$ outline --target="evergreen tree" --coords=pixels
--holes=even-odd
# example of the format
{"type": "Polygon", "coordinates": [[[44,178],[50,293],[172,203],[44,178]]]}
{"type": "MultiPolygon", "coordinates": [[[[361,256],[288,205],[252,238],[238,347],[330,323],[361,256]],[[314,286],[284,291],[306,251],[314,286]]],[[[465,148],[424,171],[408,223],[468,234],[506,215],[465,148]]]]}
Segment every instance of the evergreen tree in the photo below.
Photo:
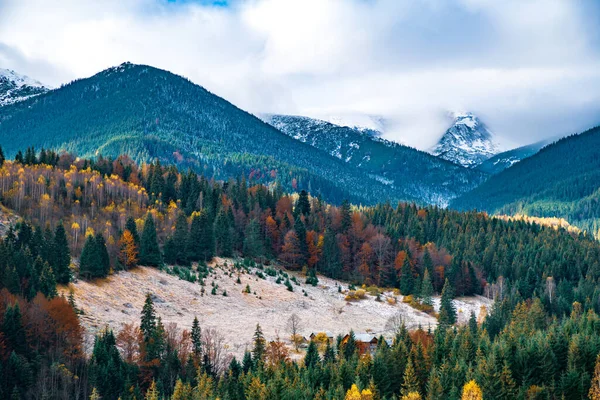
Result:
{"type": "Polygon", "coordinates": [[[420,291],[420,295],[422,303],[428,306],[432,306],[433,304],[432,298],[433,292],[433,285],[429,274],[429,270],[425,269],[422,282],[420,291]]]}
{"type": "Polygon", "coordinates": [[[304,364],[306,368],[313,369],[319,364],[320,360],[319,354],[318,351],[317,346],[313,340],[311,340],[307,349],[306,354],[304,360],[304,364]]]}
{"type": "Polygon", "coordinates": [[[129,230],[132,235],[135,244],[138,249],[139,249],[140,243],[140,238],[137,230],[137,226],[135,221],[133,217],[132,218],[131,216],[127,218],[125,226],[125,230],[129,230]]]}
{"type": "Polygon", "coordinates": [[[140,246],[139,263],[142,265],[157,267],[161,265],[161,255],[158,243],[156,229],[153,217],[151,213],[147,213],[142,234],[140,241],[140,246]]]}
{"type": "Polygon", "coordinates": [[[347,232],[350,227],[352,223],[351,209],[350,204],[348,200],[344,200],[342,203],[341,208],[340,210],[342,219],[341,222],[341,226],[342,232],[347,232]]]}
{"type": "Polygon", "coordinates": [[[68,284],[71,279],[71,272],[70,268],[71,256],[67,236],[62,221],[60,221],[56,227],[54,237],[53,246],[51,247],[52,257],[52,265],[57,283],[64,284],[68,284]]]}
{"type": "Polygon", "coordinates": [[[216,254],[225,257],[230,257],[232,254],[232,249],[231,234],[229,226],[229,221],[225,212],[221,209],[217,215],[215,219],[214,226],[214,235],[216,247],[216,254]]]}
{"type": "Polygon", "coordinates": [[[254,218],[248,224],[246,228],[245,234],[244,245],[244,256],[255,258],[264,255],[265,251],[259,222],[254,218]]]}
{"type": "Polygon", "coordinates": [[[98,267],[101,272],[102,276],[106,276],[110,271],[110,259],[106,245],[105,239],[101,233],[97,233],[95,237],[96,245],[99,257],[100,263],[99,267],[98,267]]]}
{"type": "Polygon", "coordinates": [[[2,148],[0,145],[0,169],[4,164],[5,160],[5,156],[2,148]]]}
{"type": "Polygon", "coordinates": [[[415,371],[412,360],[413,359],[409,358],[405,369],[404,376],[401,393],[403,396],[407,396],[411,393],[418,393],[420,384],[419,383],[415,371]]]}
{"type": "Polygon", "coordinates": [[[192,350],[195,358],[199,360],[201,356],[202,352],[202,346],[201,329],[197,317],[194,317],[191,333],[192,346],[192,350]]]}
{"type": "Polygon", "coordinates": [[[183,265],[187,265],[189,261],[187,257],[187,253],[186,249],[188,242],[188,222],[186,216],[182,213],[180,213],[177,218],[175,226],[175,231],[173,235],[173,239],[175,247],[176,253],[176,259],[177,263],[183,265]]]}
{"type": "Polygon", "coordinates": [[[105,276],[102,264],[102,260],[97,247],[97,243],[93,235],[91,234],[87,236],[80,258],[79,274],[84,278],[89,279],[97,278],[105,276]]]}
{"type": "Polygon", "coordinates": [[[346,360],[348,360],[354,355],[357,350],[355,336],[354,331],[353,333],[352,329],[348,335],[348,338],[343,346],[343,353],[346,360]]]}
{"type": "Polygon", "coordinates": [[[266,341],[263,334],[262,330],[259,324],[257,324],[253,338],[253,344],[252,357],[255,364],[259,363],[263,360],[266,349],[266,341]]]}
{"type": "Polygon", "coordinates": [[[456,311],[454,305],[452,301],[454,295],[453,290],[448,279],[446,279],[444,286],[442,291],[441,298],[440,310],[438,320],[440,325],[444,326],[449,325],[453,325],[456,321],[456,311]]]}
{"type": "Polygon", "coordinates": [[[301,257],[297,262],[299,266],[305,266],[309,255],[308,252],[308,244],[306,238],[306,229],[304,224],[300,217],[297,217],[295,221],[294,227],[294,231],[295,231],[298,239],[299,249],[301,257]]]}
{"type": "Polygon", "coordinates": [[[201,218],[199,213],[196,212],[192,214],[192,218],[189,235],[188,234],[187,251],[187,256],[190,261],[198,261],[202,259],[202,248],[201,250],[202,231],[201,218]]]}
{"type": "Polygon", "coordinates": [[[300,215],[308,216],[310,214],[311,208],[309,200],[308,193],[304,190],[302,190],[299,195],[299,197],[294,210],[294,216],[297,217],[300,215]]]}
{"type": "Polygon", "coordinates": [[[410,266],[409,256],[405,256],[401,272],[400,283],[400,290],[403,296],[407,296],[413,294],[414,284],[414,279],[411,264],[410,266]]]}
{"type": "Polygon", "coordinates": [[[42,269],[39,278],[39,290],[46,298],[50,299],[56,297],[57,293],[56,286],[56,282],[54,274],[51,268],[47,262],[43,262],[42,269]]]}
{"type": "Polygon", "coordinates": [[[147,342],[151,340],[155,334],[157,329],[157,325],[153,302],[151,293],[147,293],[144,305],[142,311],[140,329],[143,335],[144,342],[147,342]]]}

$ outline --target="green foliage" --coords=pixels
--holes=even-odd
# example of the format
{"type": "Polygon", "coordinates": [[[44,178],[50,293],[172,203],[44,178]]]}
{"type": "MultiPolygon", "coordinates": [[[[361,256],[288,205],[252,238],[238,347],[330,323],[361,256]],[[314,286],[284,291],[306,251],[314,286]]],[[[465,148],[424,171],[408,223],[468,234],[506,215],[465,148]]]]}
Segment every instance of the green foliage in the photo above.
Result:
{"type": "Polygon", "coordinates": [[[445,326],[452,325],[456,323],[456,310],[452,301],[454,296],[453,288],[452,288],[448,279],[446,279],[441,295],[440,308],[438,320],[441,326],[445,326]]]}
{"type": "Polygon", "coordinates": [[[147,213],[140,243],[139,263],[142,265],[158,267],[162,263],[160,250],[158,244],[156,228],[153,217],[151,213],[147,213]]]}

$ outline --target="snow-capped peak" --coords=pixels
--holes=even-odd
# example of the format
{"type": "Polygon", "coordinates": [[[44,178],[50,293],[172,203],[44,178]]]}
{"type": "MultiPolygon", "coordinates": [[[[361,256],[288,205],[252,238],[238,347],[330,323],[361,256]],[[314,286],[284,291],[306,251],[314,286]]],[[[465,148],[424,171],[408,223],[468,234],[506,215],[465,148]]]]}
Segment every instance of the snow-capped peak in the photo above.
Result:
{"type": "Polygon", "coordinates": [[[18,102],[45,92],[50,89],[38,81],[27,76],[19,74],[12,70],[6,69],[0,69],[0,106],[2,106],[18,102]]]}
{"type": "Polygon", "coordinates": [[[431,151],[432,154],[457,164],[467,167],[475,167],[498,152],[498,145],[495,143],[493,134],[490,131],[475,115],[469,112],[455,112],[450,114],[453,119],[452,124],[431,151]]]}

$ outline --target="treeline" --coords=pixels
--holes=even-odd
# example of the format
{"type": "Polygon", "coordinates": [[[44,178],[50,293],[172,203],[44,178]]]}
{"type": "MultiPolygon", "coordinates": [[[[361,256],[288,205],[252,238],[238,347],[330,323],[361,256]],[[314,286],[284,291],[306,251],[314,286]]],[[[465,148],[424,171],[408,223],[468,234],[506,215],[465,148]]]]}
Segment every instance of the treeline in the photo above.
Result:
{"type": "MultiPolygon", "coordinates": [[[[68,154],[40,153],[28,148],[22,161],[6,162],[0,170],[0,192],[3,203],[31,221],[33,232],[54,231],[62,222],[71,254],[80,259],[79,272],[83,277],[102,277],[114,270],[130,268],[138,264],[157,266],[168,264],[189,265],[210,260],[214,256],[243,256],[263,260],[278,260],[290,269],[311,271],[354,283],[399,288],[402,294],[420,296],[425,285],[439,294],[447,279],[456,295],[482,294],[501,299],[508,295],[521,299],[540,298],[549,312],[559,315],[570,315],[573,300],[599,313],[600,294],[595,285],[600,277],[600,245],[591,237],[518,221],[505,221],[474,212],[465,213],[406,204],[356,208],[345,202],[339,207],[330,205],[301,191],[299,195],[286,195],[279,186],[250,185],[243,179],[218,182],[156,163],[139,167],[125,156],[114,159],[80,160],[68,154]],[[42,156],[56,161],[54,165],[43,164],[42,156]]],[[[59,268],[47,260],[54,272],[59,268]]]]}

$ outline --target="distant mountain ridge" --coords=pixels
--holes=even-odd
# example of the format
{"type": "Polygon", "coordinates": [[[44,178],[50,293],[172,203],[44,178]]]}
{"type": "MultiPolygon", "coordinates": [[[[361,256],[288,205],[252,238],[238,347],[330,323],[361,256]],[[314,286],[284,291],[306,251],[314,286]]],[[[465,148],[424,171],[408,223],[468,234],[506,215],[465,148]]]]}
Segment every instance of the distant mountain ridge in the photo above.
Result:
{"type": "MultiPolygon", "coordinates": [[[[444,205],[451,199],[475,186],[482,178],[482,174],[451,165],[412,149],[401,148],[406,156],[379,162],[379,169],[368,170],[295,139],[188,80],[166,71],[143,65],[125,63],[84,79],[80,79],[56,89],[4,106],[0,112],[0,143],[9,157],[29,146],[68,150],[83,157],[128,155],[139,163],[156,160],[181,167],[190,167],[210,178],[227,180],[233,177],[244,176],[252,183],[279,183],[288,191],[304,189],[335,204],[347,199],[358,204],[372,204],[384,201],[403,201],[444,205]],[[404,179],[389,178],[394,161],[403,165],[404,179]],[[423,165],[413,160],[428,160],[423,165]]],[[[383,142],[370,139],[362,138],[379,149],[396,149],[383,142]]],[[[375,159],[375,152],[369,155],[375,159]]]]}
{"type": "Polygon", "coordinates": [[[517,163],[494,176],[473,190],[452,201],[450,206],[459,210],[477,209],[491,213],[514,215],[519,214],[540,217],[554,217],[565,218],[569,223],[589,232],[600,238],[600,152],[600,127],[595,127],[583,133],[566,137],[544,147],[539,152],[517,163]]]}
{"type": "Polygon", "coordinates": [[[542,148],[551,143],[557,139],[548,139],[506,151],[497,154],[486,160],[475,168],[481,171],[493,175],[499,173],[524,159],[533,155],[540,151],[542,148]]]}
{"type": "Polygon", "coordinates": [[[0,69],[0,107],[22,101],[34,96],[47,92],[50,89],[41,83],[24,75],[21,75],[12,70],[4,69],[0,69]]]}
{"type": "Polygon", "coordinates": [[[263,120],[290,136],[325,152],[354,167],[367,171],[370,176],[387,185],[394,187],[408,186],[412,192],[432,204],[447,205],[448,201],[464,191],[474,187],[485,179],[485,174],[464,168],[410,147],[379,138],[378,131],[362,128],[339,126],[326,121],[302,116],[280,115],[265,114],[261,116],[263,120]]]}
{"type": "Polygon", "coordinates": [[[461,112],[453,114],[454,121],[451,127],[447,129],[436,145],[429,151],[434,155],[459,165],[470,168],[475,167],[491,157],[498,152],[498,146],[494,143],[494,139],[492,134],[486,126],[474,115],[468,112],[466,113],[461,112]]]}

